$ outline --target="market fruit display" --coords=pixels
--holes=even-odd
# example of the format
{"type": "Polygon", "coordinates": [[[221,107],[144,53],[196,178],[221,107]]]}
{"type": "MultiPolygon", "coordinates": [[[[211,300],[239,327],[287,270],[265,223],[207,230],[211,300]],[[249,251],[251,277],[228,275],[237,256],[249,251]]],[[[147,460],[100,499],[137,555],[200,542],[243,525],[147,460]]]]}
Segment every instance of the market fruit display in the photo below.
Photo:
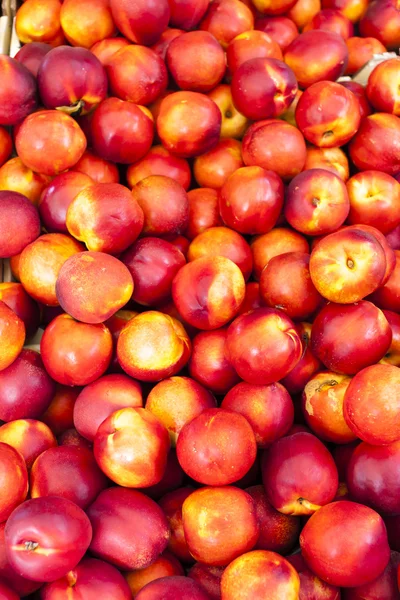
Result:
{"type": "Polygon", "coordinates": [[[0,538],[0,599],[10,600],[400,600],[400,56],[400,6],[393,0],[27,0],[18,3],[14,26],[21,48],[0,58],[0,538]]]}

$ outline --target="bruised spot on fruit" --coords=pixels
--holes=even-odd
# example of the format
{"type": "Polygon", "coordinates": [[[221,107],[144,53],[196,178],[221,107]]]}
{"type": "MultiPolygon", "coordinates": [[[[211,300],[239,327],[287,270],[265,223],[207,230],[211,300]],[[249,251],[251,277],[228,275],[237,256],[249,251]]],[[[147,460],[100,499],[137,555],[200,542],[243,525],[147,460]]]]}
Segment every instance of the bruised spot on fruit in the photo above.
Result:
{"type": "Polygon", "coordinates": [[[328,130],[323,133],[323,138],[325,138],[325,139],[332,136],[335,133],[331,130],[328,130]]]}

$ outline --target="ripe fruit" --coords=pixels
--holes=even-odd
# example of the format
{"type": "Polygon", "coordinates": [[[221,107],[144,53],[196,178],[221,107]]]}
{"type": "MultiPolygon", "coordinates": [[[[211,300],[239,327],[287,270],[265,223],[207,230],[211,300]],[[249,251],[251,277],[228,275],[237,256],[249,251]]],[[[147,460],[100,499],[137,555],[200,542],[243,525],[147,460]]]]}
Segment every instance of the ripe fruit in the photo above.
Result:
{"type": "Polygon", "coordinates": [[[193,157],[204,153],[212,149],[218,142],[221,128],[222,116],[217,106],[209,97],[193,91],[179,91],[171,94],[163,99],[157,121],[157,132],[165,148],[175,155],[185,158],[193,157]]]}
{"type": "Polygon", "coordinates": [[[24,120],[18,130],[15,141],[17,151],[19,156],[25,165],[34,171],[47,175],[54,176],[74,166],[82,156],[87,146],[87,142],[84,133],[74,119],[67,114],[54,110],[41,110],[30,115],[24,120]],[[51,152],[43,153],[43,147],[51,148],[51,152]]]}
{"type": "Polygon", "coordinates": [[[129,375],[142,381],[157,381],[175,374],[187,363],[190,355],[191,346],[190,341],[184,328],[179,321],[158,311],[148,311],[133,318],[121,332],[117,346],[117,355],[119,363],[124,370],[129,375]]]}
{"type": "Polygon", "coordinates": [[[103,323],[125,305],[132,296],[133,288],[133,280],[126,266],[116,258],[102,252],[81,252],[66,260],[59,271],[56,284],[56,290],[57,298],[64,311],[74,318],[85,323],[98,324],[103,323]],[[101,285],[103,280],[106,285],[101,285]]]}
{"type": "Polygon", "coordinates": [[[273,552],[261,550],[255,550],[239,557],[226,568],[222,576],[221,585],[223,598],[227,600],[245,600],[250,596],[255,600],[261,600],[267,597],[285,598],[287,600],[295,600],[299,597],[300,579],[294,567],[284,558],[273,552]]]}
{"type": "Polygon", "coordinates": [[[300,544],[303,556],[310,569],[325,581],[333,585],[351,587],[359,586],[372,581],[382,573],[388,563],[390,556],[386,530],[383,520],[375,511],[363,505],[354,502],[344,501],[338,501],[324,506],[313,515],[306,524],[300,536],[300,544]]]}
{"type": "Polygon", "coordinates": [[[314,513],[322,506],[332,501],[336,493],[338,484],[338,476],[336,466],[330,453],[321,441],[309,433],[298,433],[282,438],[275,442],[265,452],[262,465],[263,483],[269,500],[274,508],[285,514],[294,515],[308,515],[314,513]]]}
{"type": "Polygon", "coordinates": [[[87,511],[93,530],[93,535],[90,545],[91,553],[123,570],[139,569],[144,568],[151,564],[166,548],[169,536],[169,529],[167,521],[161,508],[152,500],[141,492],[120,487],[111,487],[101,492],[87,511]]]}
{"type": "Polygon", "coordinates": [[[229,327],[227,337],[227,356],[240,377],[249,383],[268,385],[281,379],[290,372],[300,359],[302,352],[302,346],[301,341],[292,321],[282,311],[270,308],[261,308],[238,317],[229,327]]]}
{"type": "Polygon", "coordinates": [[[88,549],[92,535],[92,528],[88,518],[81,508],[69,500],[54,496],[52,497],[38,498],[27,501],[14,510],[7,522],[5,530],[5,538],[7,555],[11,565],[22,576],[35,581],[46,582],[53,581],[64,576],[79,563],[88,549]]]}
{"type": "Polygon", "coordinates": [[[257,120],[280,116],[290,105],[296,96],[297,84],[294,73],[283,61],[273,58],[261,58],[252,59],[245,62],[234,71],[231,86],[233,101],[238,111],[251,120],[257,120]]]}
{"type": "Polygon", "coordinates": [[[40,95],[45,106],[50,109],[57,109],[70,114],[85,114],[89,112],[106,97],[107,89],[107,78],[103,67],[98,59],[88,50],[81,48],[72,48],[68,46],[61,46],[48,52],[41,62],[38,73],[38,85],[40,95]]]}
{"type": "Polygon", "coordinates": [[[114,412],[100,424],[94,439],[94,454],[97,462],[103,471],[109,478],[120,486],[136,488],[145,488],[159,483],[163,476],[166,468],[167,456],[170,446],[168,432],[160,420],[155,417],[151,412],[142,408],[136,408],[127,407],[114,412]]]}
{"type": "Polygon", "coordinates": [[[195,491],[187,497],[183,504],[182,511],[185,537],[191,554],[197,561],[214,566],[225,566],[235,558],[254,547],[259,534],[259,526],[256,516],[254,503],[250,495],[236,487],[228,486],[226,487],[204,487],[195,491]]]}
{"type": "Polygon", "coordinates": [[[398,410],[399,396],[396,391],[400,375],[400,368],[386,364],[377,364],[365,368],[355,375],[346,392],[344,402],[344,414],[347,424],[358,437],[367,443],[377,445],[388,444],[400,440],[400,431],[399,424],[395,416],[398,410]]]}
{"type": "Polygon", "coordinates": [[[246,418],[237,412],[223,408],[207,408],[182,428],[177,441],[177,454],[179,462],[186,474],[197,481],[206,485],[219,486],[231,484],[242,478],[250,469],[256,458],[257,447],[253,430],[246,418]],[[207,444],[207,453],[203,454],[197,450],[207,444]]]}

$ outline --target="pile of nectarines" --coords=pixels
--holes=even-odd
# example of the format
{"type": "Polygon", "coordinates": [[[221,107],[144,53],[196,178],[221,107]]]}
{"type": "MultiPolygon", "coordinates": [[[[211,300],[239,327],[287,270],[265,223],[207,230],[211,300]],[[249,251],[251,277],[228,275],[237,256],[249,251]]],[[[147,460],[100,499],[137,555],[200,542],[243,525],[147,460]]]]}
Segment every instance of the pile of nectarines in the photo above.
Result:
{"type": "Polygon", "coordinates": [[[24,0],[17,10],[15,27],[22,46],[15,57],[0,56],[0,254],[9,274],[0,286],[0,600],[400,600],[400,56],[400,0],[24,0]]]}

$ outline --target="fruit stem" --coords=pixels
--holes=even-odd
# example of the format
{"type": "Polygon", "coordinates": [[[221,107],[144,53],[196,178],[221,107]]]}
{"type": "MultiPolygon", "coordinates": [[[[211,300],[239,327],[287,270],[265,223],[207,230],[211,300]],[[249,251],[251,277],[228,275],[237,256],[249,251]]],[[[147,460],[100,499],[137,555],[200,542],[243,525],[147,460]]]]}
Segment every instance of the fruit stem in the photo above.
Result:
{"type": "Polygon", "coordinates": [[[321,506],[313,504],[304,498],[301,497],[297,499],[298,503],[307,510],[308,514],[311,514],[317,511],[320,507],[321,506]]]}
{"type": "Polygon", "coordinates": [[[28,551],[33,551],[40,545],[36,542],[30,541],[25,541],[24,546],[25,550],[28,551]]]}
{"type": "Polygon", "coordinates": [[[82,99],[69,106],[64,106],[56,107],[56,110],[63,112],[69,115],[77,116],[81,116],[80,115],[84,107],[84,102],[82,99]]]}
{"type": "Polygon", "coordinates": [[[77,581],[77,577],[76,572],[72,571],[69,571],[66,576],[66,577],[69,587],[73,587],[75,586],[77,581]]]}
{"type": "Polygon", "coordinates": [[[327,386],[331,387],[337,385],[338,385],[338,381],[334,380],[327,380],[329,381],[324,381],[317,389],[316,391],[319,392],[323,390],[325,386],[327,386]]]}

